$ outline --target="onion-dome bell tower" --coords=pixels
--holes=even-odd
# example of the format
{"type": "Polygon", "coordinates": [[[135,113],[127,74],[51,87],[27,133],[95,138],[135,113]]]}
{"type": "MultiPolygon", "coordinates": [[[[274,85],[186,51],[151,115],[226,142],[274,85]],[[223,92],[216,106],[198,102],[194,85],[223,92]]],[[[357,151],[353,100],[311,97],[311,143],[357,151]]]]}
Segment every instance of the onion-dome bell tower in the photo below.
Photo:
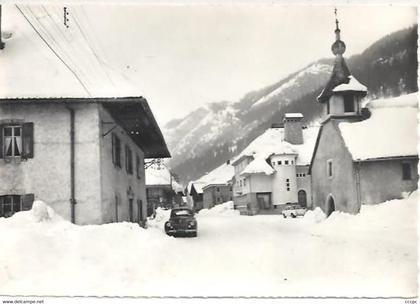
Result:
{"type": "Polygon", "coordinates": [[[335,31],[335,42],[331,45],[331,50],[335,57],[334,65],[331,77],[323,90],[317,99],[320,103],[325,104],[325,111],[327,116],[343,116],[344,118],[350,116],[359,116],[361,113],[361,107],[360,103],[362,98],[367,95],[367,88],[358,81],[355,77],[351,75],[343,56],[346,50],[346,45],[341,39],[341,31],[339,27],[339,22],[337,16],[337,9],[334,10],[336,27],[334,33],[335,31]]]}

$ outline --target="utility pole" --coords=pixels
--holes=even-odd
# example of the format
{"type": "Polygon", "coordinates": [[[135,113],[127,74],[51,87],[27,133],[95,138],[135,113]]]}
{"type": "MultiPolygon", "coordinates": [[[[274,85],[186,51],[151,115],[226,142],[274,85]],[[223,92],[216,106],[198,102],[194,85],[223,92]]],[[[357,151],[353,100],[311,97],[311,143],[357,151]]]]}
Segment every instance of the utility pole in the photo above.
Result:
{"type": "Polygon", "coordinates": [[[2,40],[1,34],[2,32],[1,28],[2,20],[2,7],[0,4],[0,50],[3,49],[4,49],[5,45],[4,41],[3,43],[2,40]]]}

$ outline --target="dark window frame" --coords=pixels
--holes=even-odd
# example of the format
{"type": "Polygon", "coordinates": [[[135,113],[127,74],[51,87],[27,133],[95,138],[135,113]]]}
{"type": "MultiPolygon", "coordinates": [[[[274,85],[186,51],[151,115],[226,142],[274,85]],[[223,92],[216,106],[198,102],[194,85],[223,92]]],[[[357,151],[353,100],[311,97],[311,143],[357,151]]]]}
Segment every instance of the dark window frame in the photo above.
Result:
{"type": "Polygon", "coordinates": [[[2,121],[0,125],[0,159],[4,159],[5,161],[9,161],[15,159],[26,160],[30,158],[34,158],[34,123],[30,122],[24,122],[21,120],[13,120],[11,121],[2,121]],[[6,138],[10,139],[11,145],[12,150],[10,155],[7,155],[6,146],[6,138]],[[11,129],[11,135],[6,135],[6,130],[11,129]],[[16,153],[15,149],[19,149],[19,153],[16,153]],[[18,135],[16,134],[16,130],[19,130],[18,135]]]}
{"type": "Polygon", "coordinates": [[[131,175],[133,174],[133,153],[131,149],[127,143],[125,146],[125,158],[126,172],[131,175]]]}
{"type": "Polygon", "coordinates": [[[121,139],[114,133],[112,133],[112,160],[115,167],[120,168],[121,168],[121,139]]]}
{"type": "Polygon", "coordinates": [[[136,173],[137,179],[141,179],[141,168],[142,166],[140,164],[140,158],[137,154],[136,157],[136,173]]]}
{"type": "Polygon", "coordinates": [[[347,94],[343,96],[343,104],[344,112],[347,113],[354,113],[355,111],[355,106],[354,97],[351,95],[347,95],[347,94]]]}
{"type": "Polygon", "coordinates": [[[402,170],[402,180],[412,180],[412,172],[411,163],[407,162],[402,162],[401,166],[402,170]]]}

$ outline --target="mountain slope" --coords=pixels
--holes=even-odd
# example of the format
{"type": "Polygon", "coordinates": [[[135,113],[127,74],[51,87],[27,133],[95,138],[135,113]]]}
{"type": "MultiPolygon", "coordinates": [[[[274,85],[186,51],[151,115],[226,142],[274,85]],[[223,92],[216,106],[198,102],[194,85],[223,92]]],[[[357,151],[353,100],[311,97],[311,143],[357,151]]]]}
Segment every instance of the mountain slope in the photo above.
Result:
{"type": "MultiPolygon", "coordinates": [[[[303,114],[307,124],[319,120],[322,108],[315,100],[329,78],[332,69],[333,59],[322,59],[314,63],[274,84],[261,89],[247,93],[242,99],[235,103],[223,102],[207,104],[188,115],[183,119],[169,122],[163,130],[172,154],[171,167],[184,181],[195,179],[218,166],[241,151],[251,141],[265,131],[274,122],[280,122],[285,112],[299,112],[303,114]]],[[[401,94],[417,91],[417,26],[388,35],[377,41],[361,54],[350,57],[347,62],[352,74],[361,82],[368,86],[369,92],[368,98],[375,98],[387,96],[397,96],[401,94]]]]}

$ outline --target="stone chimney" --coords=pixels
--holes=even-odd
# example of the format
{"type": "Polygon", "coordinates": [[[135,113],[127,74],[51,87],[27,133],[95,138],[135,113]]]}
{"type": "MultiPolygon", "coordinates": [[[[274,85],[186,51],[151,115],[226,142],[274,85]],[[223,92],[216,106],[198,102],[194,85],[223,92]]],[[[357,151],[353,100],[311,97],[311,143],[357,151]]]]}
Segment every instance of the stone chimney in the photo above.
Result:
{"type": "Polygon", "coordinates": [[[2,42],[2,32],[1,28],[2,18],[2,7],[0,4],[0,50],[4,48],[5,44],[6,43],[2,42]]]}
{"type": "Polygon", "coordinates": [[[284,117],[284,140],[292,144],[299,145],[299,144],[303,144],[303,138],[302,123],[303,115],[300,113],[286,113],[284,117]]]}

